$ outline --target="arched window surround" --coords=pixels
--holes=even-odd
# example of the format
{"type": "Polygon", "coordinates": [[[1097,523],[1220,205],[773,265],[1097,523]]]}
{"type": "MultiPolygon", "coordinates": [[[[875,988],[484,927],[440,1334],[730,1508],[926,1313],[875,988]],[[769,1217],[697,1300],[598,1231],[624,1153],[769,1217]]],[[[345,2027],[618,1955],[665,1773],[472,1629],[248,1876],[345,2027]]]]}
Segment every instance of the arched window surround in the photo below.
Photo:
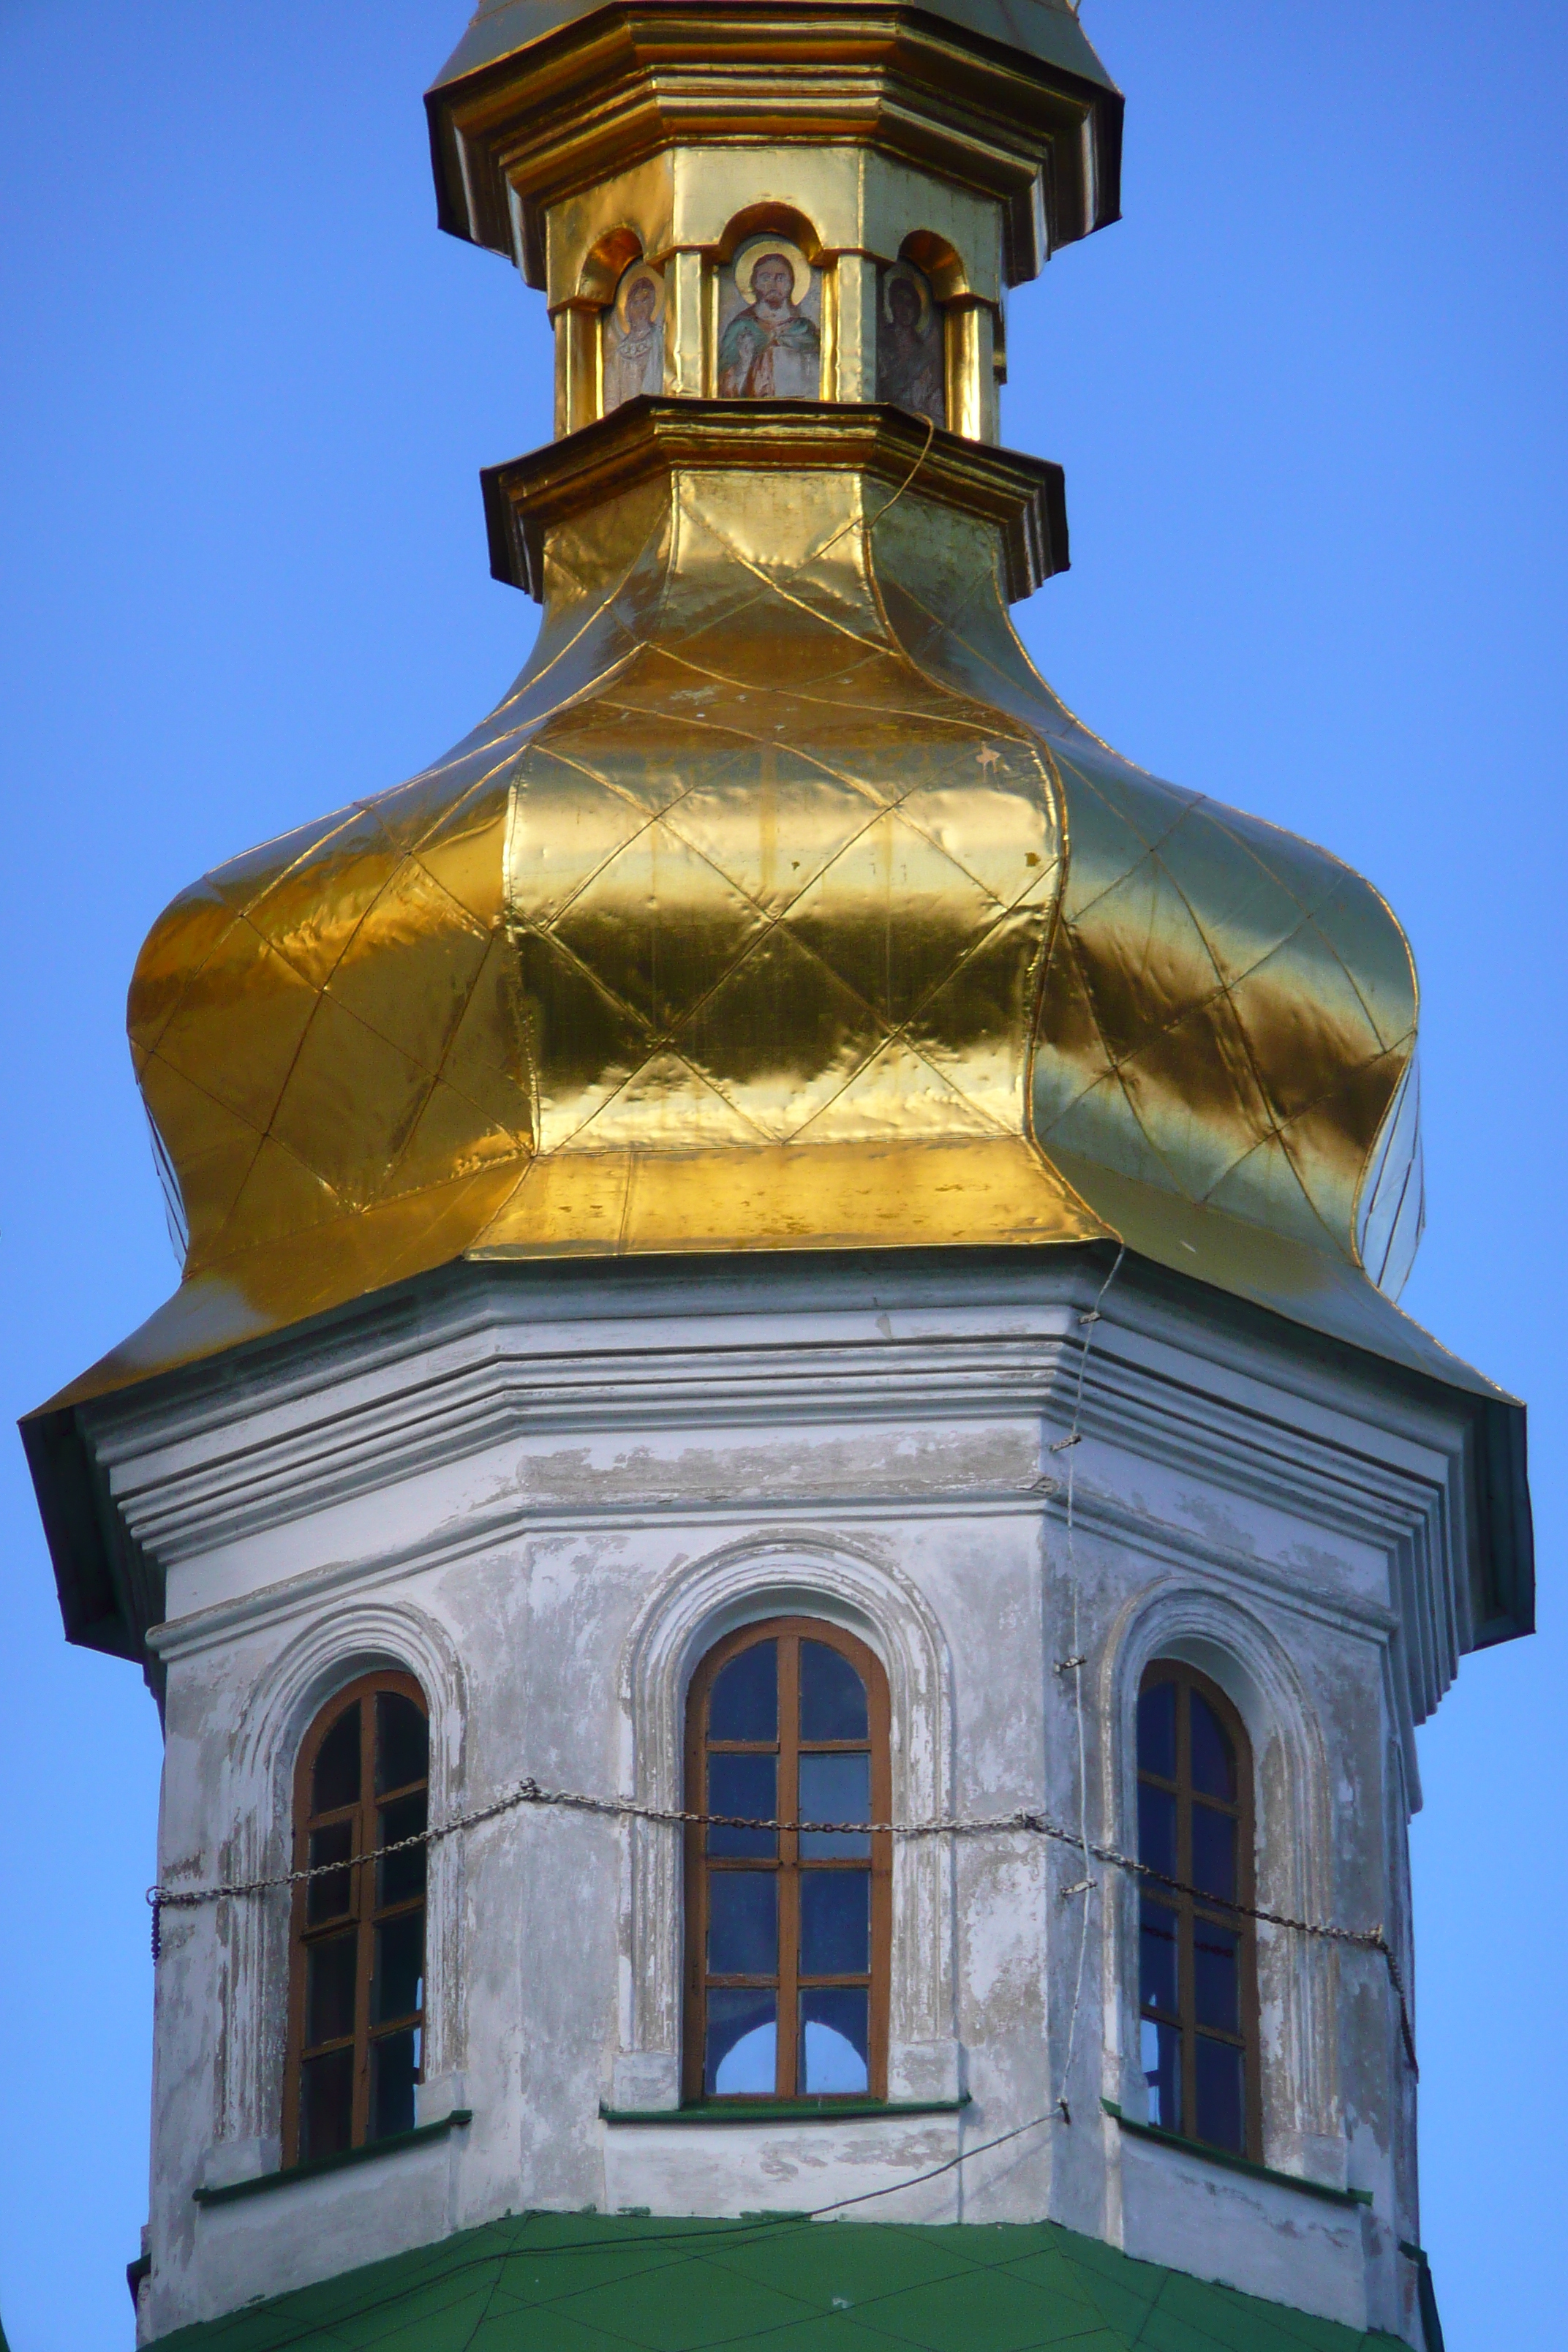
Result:
{"type": "MultiPolygon", "coordinates": [[[[467,1691],[457,1647],[441,1622],[410,1601],[334,1597],[331,1606],[288,1638],[248,1685],[240,1727],[222,1759],[222,1817],[234,1824],[218,1847],[216,1875],[241,1880],[291,1869],[294,1777],[301,1742],[332,1696],[369,1672],[401,1672],[414,1677],[425,1696],[430,1721],[430,1807],[436,1820],[458,1809],[466,1775],[467,1691]]],[[[217,2000],[213,2155],[228,2170],[233,2150],[247,2169],[269,2170],[280,2161],[289,1984],[290,1900],[284,1891],[263,1901],[223,1904],[186,1917],[216,1939],[217,2000]]],[[[463,1966],[463,1841],[456,1838],[430,1847],[426,1904],[426,2016],[422,2116],[463,2103],[467,2023],[463,1966]]]]}
{"type": "MultiPolygon", "coordinates": [[[[677,1809],[683,1802],[686,1705],[691,1676],[716,1642],[740,1626],[777,1615],[823,1619],[863,1641],[880,1659],[889,1687],[889,1763],[894,1816],[923,1818],[949,1807],[952,1729],[951,1660],[929,1603],[883,1547],[803,1531],[787,1538],[743,1540],[676,1567],[649,1597],[627,1640],[621,1668],[622,1790],[643,1803],[677,1809]]],[[[628,1821],[623,1832],[620,1994],[612,2078],[615,2106],[655,2110],[674,2107],[680,2097],[684,1931],[681,1842],[655,1824],[628,1821]]],[[[888,2095],[891,2099],[956,2096],[960,2057],[952,1979],[954,1880],[936,1840],[897,1840],[891,1858],[893,1932],[889,1958],[888,2095]]]]}
{"type": "MultiPolygon", "coordinates": [[[[1294,1916],[1332,1916],[1332,1811],[1328,1760],[1318,1719],[1294,1660],[1272,1630],[1239,1599],[1170,1578],[1128,1601],[1109,1629],[1096,1673],[1099,1709],[1109,1734],[1101,1748],[1101,1801],[1111,1843],[1126,1853],[1137,1850],[1137,1703],[1144,1672],[1155,1659],[1170,1657],[1195,1667],[1216,1684],[1237,1711],[1253,1751],[1255,1801],[1254,1882],[1258,1905],[1294,1916]]],[[[1260,1926],[1257,1938],[1261,2158],[1270,2165],[1342,2186],[1343,2170],[1337,2017],[1340,1958],[1333,1947],[1260,1926]]],[[[1124,1874],[1109,1874],[1101,1915],[1107,1991],[1105,2091],[1131,2116],[1143,2114],[1144,2092],[1139,2055],[1139,1906],[1136,1884],[1124,1874]]]]}

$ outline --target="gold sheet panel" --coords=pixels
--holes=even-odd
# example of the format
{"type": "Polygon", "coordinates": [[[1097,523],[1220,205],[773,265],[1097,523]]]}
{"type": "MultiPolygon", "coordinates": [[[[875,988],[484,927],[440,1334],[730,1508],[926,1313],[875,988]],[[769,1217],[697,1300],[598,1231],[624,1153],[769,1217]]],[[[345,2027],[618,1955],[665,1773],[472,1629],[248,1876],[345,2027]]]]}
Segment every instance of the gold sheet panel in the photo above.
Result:
{"type": "Polygon", "coordinates": [[[1355,1271],[1357,1193],[1415,1041],[1415,984],[1404,940],[1374,891],[1323,853],[1138,772],[1081,728],[1033,671],[1005,610],[997,456],[986,476],[844,462],[759,464],[748,419],[707,409],[715,434],[661,451],[655,425],[627,415],[616,432],[647,438],[644,473],[605,466],[606,427],[585,451],[581,504],[552,476],[541,636],[517,687],[448,759],[400,790],[247,855],[175,901],[149,939],[132,992],[136,1065],[191,1223],[184,1302],[96,1385],[310,1314],[458,1255],[1082,1241],[1118,1230],[1110,1195],[1170,1203],[1270,1232],[1355,1271]]]}

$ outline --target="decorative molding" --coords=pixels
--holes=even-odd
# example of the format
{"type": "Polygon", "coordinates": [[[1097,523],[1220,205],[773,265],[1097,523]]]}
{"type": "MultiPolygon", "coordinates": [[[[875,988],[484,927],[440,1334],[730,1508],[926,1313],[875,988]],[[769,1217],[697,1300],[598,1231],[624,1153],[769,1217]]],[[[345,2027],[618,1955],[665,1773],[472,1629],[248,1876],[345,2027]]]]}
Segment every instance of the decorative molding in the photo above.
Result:
{"type": "MultiPolygon", "coordinates": [[[[681,1806],[686,1696],[694,1667],[713,1643],[739,1624],[778,1614],[812,1614],[843,1625],[875,1649],[889,1678],[891,1798],[896,1816],[927,1818],[947,1807],[952,1773],[952,1664],[935,1613],[882,1546],[851,1543],[840,1533],[800,1530],[726,1546],[672,1571],[644,1604],[625,1644],[619,1676],[625,1794],[654,1807],[681,1806]]],[[[629,1820],[623,1826],[620,2045],[614,2075],[616,2108],[668,2105],[679,2046],[682,1919],[680,1832],[662,1825],[629,1820]]],[[[933,2045],[956,2042],[952,1972],[953,1886],[950,1862],[935,1840],[895,1842],[889,2034],[889,2096],[906,2096],[900,2054],[908,2047],[917,2068],[933,2045]]]]}
{"type": "MultiPolygon", "coordinates": [[[[258,1671],[228,1749],[219,1800],[209,1817],[234,1824],[218,1848],[218,1874],[241,1881],[291,1868],[293,1774],[300,1740],[332,1692],[363,1673],[388,1666],[413,1674],[426,1695],[430,1718],[430,1802],[434,1819],[457,1810],[464,1782],[468,1704],[462,1664],[447,1632],[435,1619],[406,1599],[358,1596],[308,1623],[258,1671]]],[[[216,1904],[211,1916],[219,1956],[216,1982],[219,2021],[216,2126],[218,2143],[244,2142],[276,2134],[281,2106],[289,1958],[289,1900],[281,1888],[270,1897],[216,1904]]],[[[466,2037],[462,1933],[463,1841],[448,1839],[430,1847],[427,1901],[426,2072],[438,2077],[461,2067],[466,2037]]],[[[189,1865],[163,1854],[160,1876],[175,1884],[189,1865]]]]}
{"type": "MultiPolygon", "coordinates": [[[[1107,1840],[1124,1853],[1138,1850],[1136,1705],[1144,1670],[1156,1657],[1181,1657],[1219,1682],[1241,1714],[1254,1752],[1258,1898],[1260,1906],[1302,1918],[1335,1918],[1334,1813],[1328,1762],[1317,1716],[1291,1654],[1255,1610],[1223,1591],[1168,1577],[1126,1601],[1108,1628],[1093,1671],[1100,1726],[1100,1804],[1107,1840]]],[[[1260,1925],[1258,1937],[1265,2135],[1269,2152],[1316,2155],[1338,2147],[1342,2163],[1337,1993],[1341,1958],[1333,1946],[1260,1925]]],[[[1101,1922],[1106,1987],[1105,2092],[1120,2105],[1142,2104],[1142,2080],[1138,2059],[1138,1893],[1131,1879],[1107,1873],[1101,1922]]],[[[1381,1855],[1372,1875],[1381,1884],[1381,1855]]]]}

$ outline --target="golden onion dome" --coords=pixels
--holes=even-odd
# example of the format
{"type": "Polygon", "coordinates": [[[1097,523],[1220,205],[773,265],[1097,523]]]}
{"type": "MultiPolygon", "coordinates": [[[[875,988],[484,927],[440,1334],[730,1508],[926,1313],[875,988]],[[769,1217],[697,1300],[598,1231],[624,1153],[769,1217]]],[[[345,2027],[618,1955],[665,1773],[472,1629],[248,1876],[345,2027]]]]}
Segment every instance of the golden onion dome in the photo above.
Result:
{"type": "Polygon", "coordinates": [[[1435,1351],[1386,1306],[1419,1234],[1415,979],[1404,935],[1375,890],[1325,852],[1134,768],[1075,719],[1030,666],[1007,608],[1067,561],[1060,471],[993,446],[1004,284],[1113,210],[1117,102],[1070,10],[1051,0],[953,0],[930,8],[622,5],[513,0],[483,7],[431,100],[447,225],[510,248],[552,295],[562,438],[484,478],[493,569],[542,602],[539,639],[516,685],[468,739],[415,780],[248,853],[183,893],[153,928],[130,991],[132,1056],[188,1240],[178,1295],[73,1393],[85,1395],[281,1327],[458,1259],[1126,1243],[1154,1261],[1415,1361],[1435,1351]],[[715,79],[714,26],[733,52],[715,79]]]}

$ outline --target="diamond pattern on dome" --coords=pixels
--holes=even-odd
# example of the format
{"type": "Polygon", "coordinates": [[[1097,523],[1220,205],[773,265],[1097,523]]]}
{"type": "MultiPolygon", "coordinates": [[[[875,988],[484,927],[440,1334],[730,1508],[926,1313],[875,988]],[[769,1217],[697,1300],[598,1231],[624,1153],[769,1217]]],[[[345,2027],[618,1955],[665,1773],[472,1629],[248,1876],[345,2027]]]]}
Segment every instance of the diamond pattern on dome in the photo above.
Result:
{"type": "Polygon", "coordinates": [[[1410,1048],[1415,1005],[1405,944],[1373,893],[1318,850],[1141,774],[1076,727],[1027,666],[998,597],[993,526],[909,499],[868,545],[861,478],[827,469],[814,478],[692,474],[552,534],[551,597],[532,664],[494,714],[445,761],[394,792],[247,855],[177,901],[147,942],[132,994],[132,1050],[191,1226],[189,1264],[300,1314],[464,1249],[796,1245],[892,1238],[1077,1238],[1106,1228],[1049,1166],[1050,1150],[1353,1257],[1357,1190],[1410,1048]]]}
{"type": "Polygon", "coordinates": [[[1083,1152],[1126,1174],[1348,1255],[1358,1184],[1414,1041],[1415,998],[1407,950],[1370,887],[1312,846],[1267,825],[1168,790],[1078,733],[1058,753],[1075,853],[1047,982],[1035,1076],[1036,1131],[1042,1144],[1083,1152]]]}

